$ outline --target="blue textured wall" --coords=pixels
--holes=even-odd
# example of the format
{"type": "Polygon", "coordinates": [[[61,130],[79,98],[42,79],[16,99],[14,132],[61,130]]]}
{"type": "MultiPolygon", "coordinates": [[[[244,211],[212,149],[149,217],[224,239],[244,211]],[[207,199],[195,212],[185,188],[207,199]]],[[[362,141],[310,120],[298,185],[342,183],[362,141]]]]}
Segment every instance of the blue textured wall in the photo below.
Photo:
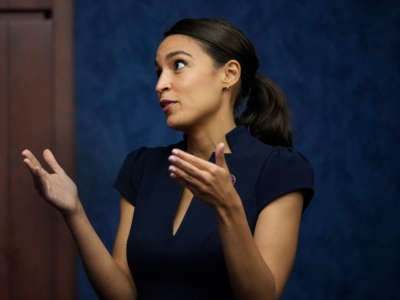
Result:
{"type": "MultiPolygon", "coordinates": [[[[78,183],[81,198],[91,221],[107,247],[111,252],[119,218],[119,195],[110,187],[126,154],[134,148],[143,145],[154,146],[172,143],[181,138],[181,133],[175,132],[167,127],[155,93],[154,56],[164,30],[182,17],[226,17],[245,32],[254,43],[261,62],[260,71],[274,80],[285,91],[293,110],[294,123],[297,129],[295,141],[298,148],[311,160],[316,172],[316,194],[302,222],[297,259],[282,299],[398,299],[400,274],[399,183],[399,103],[397,98],[400,81],[399,5],[394,1],[322,1],[318,0],[302,1],[197,1],[80,1],[76,2],[76,68],[78,183]]],[[[80,299],[97,299],[80,264],[78,280],[80,299]]]]}

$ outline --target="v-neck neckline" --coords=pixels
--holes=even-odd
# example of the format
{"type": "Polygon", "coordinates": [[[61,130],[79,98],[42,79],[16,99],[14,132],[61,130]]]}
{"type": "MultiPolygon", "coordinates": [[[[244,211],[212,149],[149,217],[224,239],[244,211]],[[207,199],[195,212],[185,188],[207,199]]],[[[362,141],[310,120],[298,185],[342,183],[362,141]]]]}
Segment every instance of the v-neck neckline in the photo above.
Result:
{"type": "MultiPolygon", "coordinates": [[[[179,205],[183,194],[184,188],[180,183],[175,183],[180,186],[178,198],[179,199],[173,203],[175,203],[174,208],[172,215],[172,219],[168,223],[168,236],[170,240],[177,240],[181,235],[185,233],[185,228],[191,220],[189,219],[195,217],[194,213],[207,208],[202,206],[208,206],[211,211],[212,209],[208,204],[204,203],[194,195],[193,196],[185,213],[174,235],[173,233],[174,227],[174,222],[179,205]]],[[[235,154],[235,152],[239,150],[240,142],[240,138],[243,134],[248,133],[248,128],[242,125],[237,125],[225,135],[230,148],[232,152],[230,153],[225,153],[225,157],[228,162],[235,154]]],[[[186,152],[187,146],[187,136],[185,133],[183,136],[183,140],[176,144],[176,147],[186,152]]],[[[208,161],[214,163],[215,163],[215,152],[212,152],[211,156],[208,161]]]]}
{"type": "Polygon", "coordinates": [[[181,192],[180,193],[179,200],[177,204],[175,213],[172,219],[172,228],[169,229],[172,229],[171,234],[172,238],[175,238],[180,230],[188,213],[189,213],[190,208],[195,197],[192,193],[192,199],[191,197],[190,202],[185,212],[179,225],[176,230],[175,234],[173,233],[174,229],[174,222],[178,211],[178,207],[180,206],[182,199],[183,194],[185,189],[186,188],[182,186],[181,192]]]}
{"type": "MultiPolygon", "coordinates": [[[[188,223],[188,216],[193,215],[193,211],[197,208],[193,206],[198,206],[207,205],[207,204],[198,201],[203,201],[199,199],[194,195],[193,196],[185,213],[180,224],[179,225],[175,233],[175,235],[173,234],[174,224],[175,217],[183,194],[184,188],[180,183],[176,183],[180,186],[179,192],[178,199],[175,203],[171,221],[169,223],[168,227],[169,239],[171,240],[175,240],[184,233],[182,233],[184,225],[188,223]]],[[[208,161],[216,163],[215,162],[215,153],[213,152],[209,160],[208,161]]],[[[229,160],[228,156],[226,159],[229,160]]]]}

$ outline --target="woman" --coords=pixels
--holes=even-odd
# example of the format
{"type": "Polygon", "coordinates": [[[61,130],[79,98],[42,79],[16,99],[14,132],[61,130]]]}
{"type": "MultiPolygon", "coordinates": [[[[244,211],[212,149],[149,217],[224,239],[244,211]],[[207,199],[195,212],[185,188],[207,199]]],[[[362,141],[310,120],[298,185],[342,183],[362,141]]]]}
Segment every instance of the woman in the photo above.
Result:
{"type": "Polygon", "coordinates": [[[184,139],[176,144],[160,147],[141,147],[128,154],[114,184],[120,195],[121,217],[112,255],[110,255],[93,229],[84,212],[75,185],[58,164],[50,150],[46,149],[42,155],[56,173],[48,174],[29,150],[23,150],[24,161],[29,168],[42,195],[62,213],[77,243],[88,276],[97,293],[105,299],[280,299],[295,259],[301,216],[313,196],[313,171],[307,159],[292,148],[291,133],[287,104],[279,88],[268,79],[257,72],[258,60],[251,42],[228,21],[220,19],[182,19],[164,34],[164,39],[158,47],[155,61],[158,79],[156,90],[169,127],[184,132],[184,139]],[[246,106],[243,112],[238,112],[244,102],[246,106]]]}

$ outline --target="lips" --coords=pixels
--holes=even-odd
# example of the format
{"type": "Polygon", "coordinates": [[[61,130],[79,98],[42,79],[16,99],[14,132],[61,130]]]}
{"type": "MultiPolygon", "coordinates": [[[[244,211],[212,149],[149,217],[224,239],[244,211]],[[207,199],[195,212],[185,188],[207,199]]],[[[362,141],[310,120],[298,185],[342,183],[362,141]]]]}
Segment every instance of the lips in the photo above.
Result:
{"type": "Polygon", "coordinates": [[[167,106],[168,104],[172,103],[176,103],[177,101],[170,100],[166,99],[164,99],[160,101],[160,107],[163,108],[167,106]]]}

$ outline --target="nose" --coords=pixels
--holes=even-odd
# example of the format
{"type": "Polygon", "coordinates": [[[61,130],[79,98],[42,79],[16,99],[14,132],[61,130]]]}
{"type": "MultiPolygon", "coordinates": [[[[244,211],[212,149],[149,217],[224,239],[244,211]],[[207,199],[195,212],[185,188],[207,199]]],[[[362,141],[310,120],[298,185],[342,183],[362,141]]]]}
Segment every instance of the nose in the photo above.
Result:
{"type": "Polygon", "coordinates": [[[160,94],[164,91],[170,89],[171,85],[170,81],[167,75],[168,74],[163,74],[163,72],[162,72],[159,77],[158,80],[157,85],[156,83],[155,89],[158,94],[160,94]]]}

